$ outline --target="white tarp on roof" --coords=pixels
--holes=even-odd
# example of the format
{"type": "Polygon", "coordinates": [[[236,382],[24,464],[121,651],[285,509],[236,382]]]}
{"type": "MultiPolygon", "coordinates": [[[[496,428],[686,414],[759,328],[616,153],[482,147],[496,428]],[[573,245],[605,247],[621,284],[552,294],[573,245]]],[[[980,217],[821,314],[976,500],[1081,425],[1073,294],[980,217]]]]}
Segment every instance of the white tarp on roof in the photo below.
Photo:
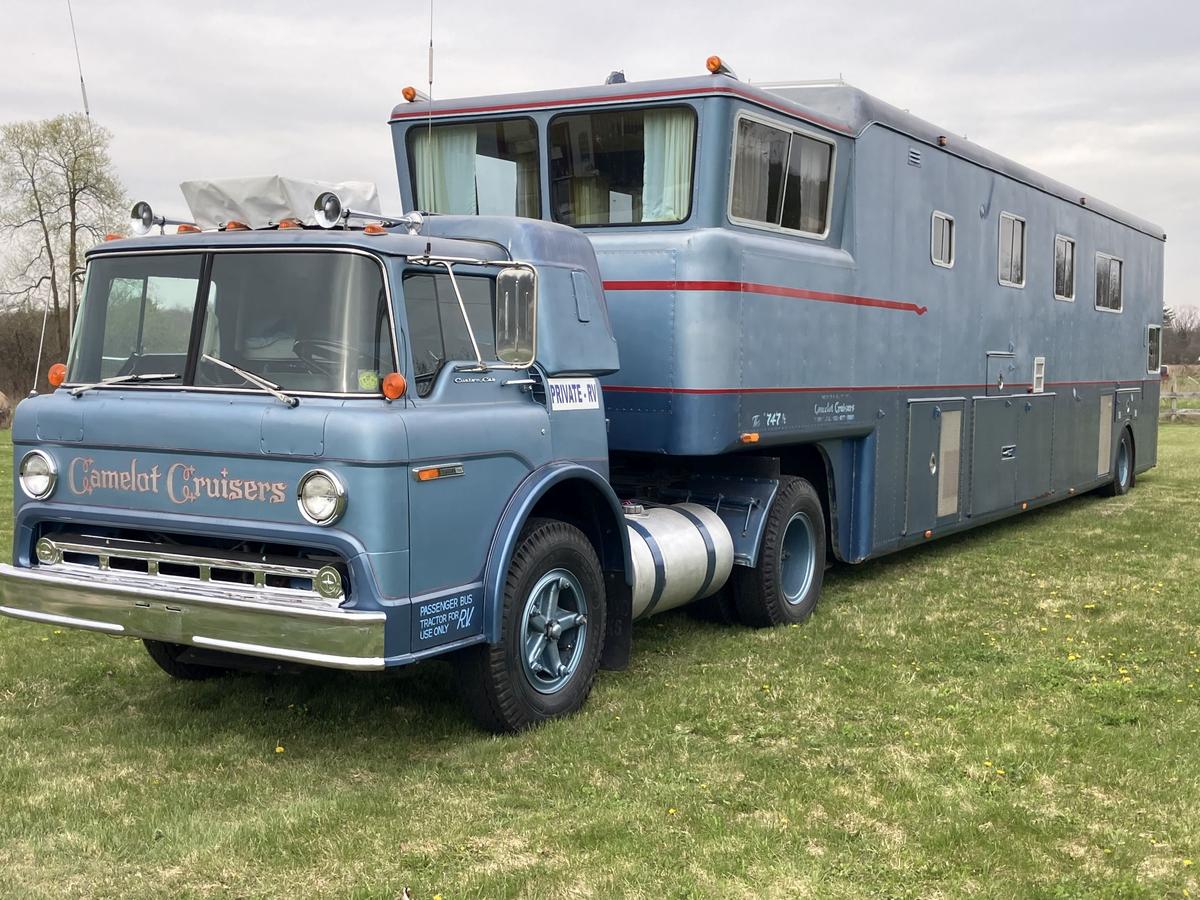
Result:
{"type": "Polygon", "coordinates": [[[243,222],[253,228],[262,228],[290,217],[298,218],[307,225],[315,225],[314,204],[318,195],[325,191],[334,191],[340,197],[343,207],[370,213],[378,213],[380,209],[377,188],[372,182],[349,182],[335,183],[270,175],[182,182],[180,186],[196,224],[203,229],[216,228],[231,220],[243,222]]]}

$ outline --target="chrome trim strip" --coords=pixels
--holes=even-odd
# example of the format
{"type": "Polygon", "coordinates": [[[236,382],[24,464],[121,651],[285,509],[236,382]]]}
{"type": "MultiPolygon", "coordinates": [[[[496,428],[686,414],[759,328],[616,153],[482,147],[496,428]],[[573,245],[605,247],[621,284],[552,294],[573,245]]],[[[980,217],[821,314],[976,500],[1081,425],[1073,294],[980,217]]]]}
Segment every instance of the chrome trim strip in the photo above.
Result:
{"type": "Polygon", "coordinates": [[[384,668],[384,657],[355,657],[305,651],[286,650],[256,644],[209,638],[198,635],[193,638],[193,644],[196,646],[268,658],[302,662],[329,667],[357,670],[371,670],[384,668]]]}
{"type": "Polygon", "coordinates": [[[0,569],[0,614],[32,621],[181,644],[215,647],[235,652],[306,664],[351,669],[383,669],[386,612],[311,608],[300,605],[266,602],[252,591],[218,595],[173,584],[152,591],[115,571],[92,571],[89,577],[69,577],[3,564],[0,569]]]}
{"type": "Polygon", "coordinates": [[[47,624],[55,624],[112,634],[122,634],[125,630],[123,626],[65,616],[20,609],[0,605],[0,613],[16,618],[47,624]]]}

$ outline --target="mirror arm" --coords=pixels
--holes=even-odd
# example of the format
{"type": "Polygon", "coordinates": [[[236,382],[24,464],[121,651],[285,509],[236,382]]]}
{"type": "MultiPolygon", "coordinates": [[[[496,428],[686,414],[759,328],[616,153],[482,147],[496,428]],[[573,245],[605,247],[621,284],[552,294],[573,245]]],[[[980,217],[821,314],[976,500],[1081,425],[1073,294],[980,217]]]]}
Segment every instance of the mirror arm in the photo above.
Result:
{"type": "Polygon", "coordinates": [[[476,362],[482,372],[487,370],[481,355],[473,328],[470,322],[462,295],[451,263],[443,261],[439,261],[446,269],[450,279],[475,355],[476,362]]]}

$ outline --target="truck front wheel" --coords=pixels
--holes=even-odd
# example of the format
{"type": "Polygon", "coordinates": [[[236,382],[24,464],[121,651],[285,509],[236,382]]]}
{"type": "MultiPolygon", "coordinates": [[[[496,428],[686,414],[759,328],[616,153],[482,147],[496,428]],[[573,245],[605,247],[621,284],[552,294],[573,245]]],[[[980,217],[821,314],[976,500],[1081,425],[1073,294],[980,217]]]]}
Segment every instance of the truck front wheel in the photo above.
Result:
{"type": "Polygon", "coordinates": [[[823,510],[816,490],[804,478],[784,478],[768,513],[756,568],[735,566],[732,578],[733,594],[739,617],[745,624],[760,627],[799,623],[807,619],[815,608],[822,586],[826,553],[826,539],[823,510]]]}
{"type": "Polygon", "coordinates": [[[463,652],[459,669],[464,696],[471,713],[481,726],[495,732],[515,731],[577,711],[586,700],[598,669],[605,630],[606,610],[602,571],[594,549],[580,529],[553,519],[531,519],[522,532],[507,575],[501,617],[501,641],[473,647],[463,652]]]}

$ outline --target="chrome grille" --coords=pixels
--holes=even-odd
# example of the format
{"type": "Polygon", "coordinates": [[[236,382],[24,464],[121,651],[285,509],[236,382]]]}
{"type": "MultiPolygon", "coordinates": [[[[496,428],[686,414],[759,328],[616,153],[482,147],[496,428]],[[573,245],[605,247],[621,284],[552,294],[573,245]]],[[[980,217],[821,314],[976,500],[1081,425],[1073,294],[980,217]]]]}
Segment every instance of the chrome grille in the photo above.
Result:
{"type": "Polygon", "coordinates": [[[210,585],[214,592],[225,593],[238,589],[254,598],[336,608],[347,595],[342,571],[330,562],[273,554],[259,554],[83,534],[54,533],[40,538],[34,546],[39,566],[76,574],[108,572],[162,586],[171,582],[210,585]]]}

